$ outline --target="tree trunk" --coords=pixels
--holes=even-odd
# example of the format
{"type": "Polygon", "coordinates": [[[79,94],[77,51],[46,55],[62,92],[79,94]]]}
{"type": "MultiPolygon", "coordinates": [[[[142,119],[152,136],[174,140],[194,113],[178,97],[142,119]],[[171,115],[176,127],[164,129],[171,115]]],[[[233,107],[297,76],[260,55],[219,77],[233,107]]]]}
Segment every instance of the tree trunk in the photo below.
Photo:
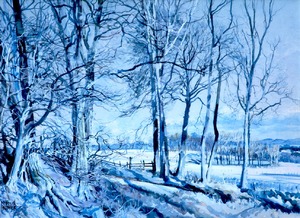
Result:
{"type": "Polygon", "coordinates": [[[87,143],[86,138],[87,140],[86,131],[86,118],[84,117],[85,113],[84,108],[85,110],[85,106],[86,105],[82,106],[82,110],[79,111],[78,118],[77,128],[78,132],[77,133],[78,141],[78,145],[76,151],[78,152],[75,154],[76,162],[75,161],[76,166],[75,171],[78,177],[78,180],[77,195],[82,198],[88,199],[91,193],[87,193],[87,185],[86,180],[85,178],[88,172],[88,160],[87,143]]]}
{"type": "MultiPolygon", "coordinates": [[[[29,133],[31,138],[35,137],[34,136],[34,129],[28,132],[24,132],[26,126],[27,126],[34,122],[34,116],[31,110],[32,103],[29,96],[29,82],[28,61],[26,47],[26,39],[24,34],[24,30],[22,18],[22,11],[21,6],[19,0],[13,0],[13,7],[15,23],[15,28],[17,39],[17,46],[19,62],[19,66],[18,79],[20,83],[20,86],[15,84],[15,92],[21,92],[21,100],[16,102],[21,108],[22,112],[18,109],[16,105],[12,105],[13,102],[10,102],[10,108],[12,113],[12,117],[15,123],[16,127],[16,136],[17,140],[13,165],[7,183],[7,187],[13,187],[17,181],[21,167],[23,157],[24,145],[24,140],[29,133]],[[14,114],[15,111],[18,114],[14,114]]],[[[29,140],[25,142],[30,144],[33,140],[34,139],[29,140]]],[[[10,98],[9,101],[13,101],[10,98]]]]}
{"type": "MultiPolygon", "coordinates": [[[[55,213],[50,213],[47,215],[58,217],[65,217],[70,216],[70,209],[74,206],[73,201],[67,193],[67,189],[63,186],[56,186],[60,184],[55,182],[48,174],[48,172],[41,166],[45,166],[42,159],[40,155],[36,153],[32,153],[28,161],[28,169],[29,175],[33,184],[35,184],[38,189],[38,194],[41,200],[40,207],[49,209],[50,207],[53,212],[56,211],[60,215],[56,215],[55,213]]],[[[22,211],[22,208],[19,209],[22,211]]]]}
{"type": "MultiPolygon", "coordinates": [[[[71,117],[72,127],[72,153],[75,154],[77,153],[78,145],[78,135],[77,137],[78,129],[77,131],[78,125],[77,127],[79,113],[78,108],[78,104],[74,98],[75,97],[73,97],[71,105],[72,111],[71,117]]],[[[72,171],[75,172],[75,168],[73,168],[74,165],[75,167],[76,158],[75,160],[76,155],[72,155],[71,162],[70,164],[72,167],[72,171]]],[[[71,90],[74,92],[74,89],[72,84],[71,90]]],[[[74,81],[72,80],[74,79],[70,79],[70,82],[74,81]]],[[[70,77],[72,77],[71,75],[70,77]]]]}
{"type": "MultiPolygon", "coordinates": [[[[17,136],[17,140],[15,152],[14,160],[12,168],[6,184],[8,188],[9,187],[12,191],[15,188],[17,180],[18,180],[20,171],[21,171],[21,165],[23,157],[24,147],[24,143],[26,143],[24,131],[24,123],[21,122],[19,128],[19,133],[17,136]]],[[[27,143],[29,143],[28,140],[27,143]]]]}
{"type": "Polygon", "coordinates": [[[244,126],[243,135],[243,148],[244,146],[243,160],[242,171],[240,184],[240,188],[247,188],[248,167],[249,157],[249,152],[250,134],[250,118],[249,112],[250,111],[246,110],[244,119],[244,123],[243,128],[244,126]]]}
{"type": "Polygon", "coordinates": [[[216,104],[214,114],[214,118],[213,122],[214,128],[214,132],[215,136],[214,143],[213,143],[209,158],[208,163],[206,175],[206,179],[209,180],[210,180],[210,170],[212,163],[212,162],[214,159],[215,150],[217,147],[218,146],[219,132],[217,128],[217,124],[218,108],[218,104],[216,104]]]}
{"type": "MultiPolygon", "coordinates": [[[[87,138],[85,133],[86,133],[85,125],[84,110],[82,109],[80,110],[79,110],[77,122],[77,129],[78,145],[77,154],[76,152],[75,172],[79,174],[79,175],[83,174],[87,172],[87,159],[86,142],[86,138],[87,138]]],[[[84,106],[81,107],[84,108],[84,106]]]]}
{"type": "Polygon", "coordinates": [[[164,181],[167,181],[169,176],[169,169],[168,150],[168,145],[166,142],[167,138],[166,137],[166,127],[165,116],[163,99],[162,92],[161,76],[163,73],[163,65],[161,64],[156,64],[155,66],[156,80],[156,90],[158,107],[159,129],[159,139],[160,159],[160,177],[164,179],[164,181]]]}
{"type": "Polygon", "coordinates": [[[205,155],[206,139],[208,127],[210,116],[211,95],[211,86],[212,86],[211,82],[212,70],[213,65],[212,54],[212,50],[211,52],[211,58],[208,76],[207,98],[206,114],[205,119],[203,130],[200,143],[201,149],[201,171],[200,180],[204,183],[206,182],[205,171],[205,162],[206,160],[205,155]]]}
{"type": "Polygon", "coordinates": [[[165,170],[166,172],[165,154],[164,148],[165,142],[165,126],[163,113],[162,109],[163,110],[161,103],[160,97],[158,97],[159,107],[159,122],[160,126],[159,131],[159,140],[160,158],[160,177],[164,179],[165,181],[165,175],[166,177],[165,170]]]}
{"type": "Polygon", "coordinates": [[[188,131],[187,131],[189,120],[189,115],[191,104],[190,98],[186,98],[185,103],[185,110],[183,120],[182,131],[181,136],[181,140],[179,150],[180,148],[179,155],[179,159],[177,168],[175,174],[175,176],[177,176],[180,178],[182,178],[185,165],[186,149],[186,143],[188,135],[188,131]]]}
{"type": "MultiPolygon", "coordinates": [[[[153,153],[154,157],[153,158],[153,174],[160,173],[160,157],[159,134],[159,126],[158,109],[157,78],[156,69],[154,64],[150,64],[149,68],[150,72],[151,97],[152,124],[152,133],[153,153]]],[[[156,58],[156,54],[155,43],[153,40],[155,33],[154,29],[150,27],[152,18],[154,20],[156,19],[155,8],[154,4],[149,5],[143,1],[142,6],[143,13],[145,14],[146,24],[146,32],[147,48],[149,56],[149,62],[153,62],[156,58]]]]}
{"type": "Polygon", "coordinates": [[[166,134],[166,127],[165,118],[163,114],[162,114],[160,118],[161,118],[160,127],[160,167],[160,177],[163,178],[164,181],[168,181],[169,179],[169,151],[167,139],[166,134]]]}
{"type": "Polygon", "coordinates": [[[157,115],[157,105],[156,86],[156,76],[154,73],[153,65],[151,65],[150,68],[150,73],[151,93],[151,103],[152,117],[153,133],[152,131],[153,150],[154,154],[153,163],[153,172],[154,174],[158,172],[156,171],[159,171],[160,164],[159,155],[159,125],[157,115]]]}
{"type": "Polygon", "coordinates": [[[169,179],[170,168],[169,159],[169,149],[168,140],[166,132],[167,126],[166,127],[165,116],[163,119],[164,126],[163,124],[164,128],[164,158],[165,170],[165,174],[163,178],[166,183],[169,179]]]}
{"type": "Polygon", "coordinates": [[[159,150],[158,131],[159,127],[158,124],[158,120],[155,115],[153,123],[153,149],[154,153],[153,164],[153,173],[155,174],[159,169],[160,164],[159,157],[159,150]]]}
{"type": "Polygon", "coordinates": [[[213,122],[214,134],[215,136],[214,141],[209,158],[208,165],[207,169],[206,178],[208,181],[210,178],[210,169],[213,159],[214,161],[214,155],[216,147],[217,149],[219,137],[219,133],[217,125],[218,113],[219,109],[219,105],[221,93],[222,75],[222,74],[219,68],[218,71],[218,82],[217,91],[216,102],[214,112],[213,122]]]}
{"type": "MultiPolygon", "coordinates": [[[[86,92],[85,90],[87,98],[86,96],[84,107],[85,131],[86,140],[85,138],[87,148],[89,148],[90,142],[90,138],[92,134],[93,124],[92,119],[93,121],[93,116],[94,102],[93,97],[94,99],[94,86],[95,76],[94,61],[95,63],[94,56],[95,54],[94,49],[96,46],[96,44],[94,40],[91,48],[89,48],[88,55],[88,63],[92,63],[87,65],[86,70],[87,74],[86,79],[86,86],[85,84],[86,92]]],[[[98,32],[96,28],[95,29],[96,34],[98,32]]]]}
{"type": "Polygon", "coordinates": [[[243,148],[244,146],[243,160],[242,171],[240,185],[241,188],[246,188],[247,186],[247,178],[248,158],[249,160],[248,151],[249,147],[247,137],[247,125],[248,127],[247,120],[247,114],[245,113],[244,123],[243,128],[244,128],[243,133],[243,148]]]}

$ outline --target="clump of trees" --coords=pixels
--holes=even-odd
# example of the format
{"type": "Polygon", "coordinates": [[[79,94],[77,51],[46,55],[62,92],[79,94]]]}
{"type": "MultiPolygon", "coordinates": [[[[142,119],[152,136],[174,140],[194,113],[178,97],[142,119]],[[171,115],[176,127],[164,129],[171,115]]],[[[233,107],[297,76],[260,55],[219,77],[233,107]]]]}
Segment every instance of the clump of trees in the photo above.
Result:
{"type": "Polygon", "coordinates": [[[68,175],[74,189],[73,195],[86,200],[93,198],[86,176],[90,170],[88,149],[92,140],[96,141],[99,138],[92,125],[94,110],[94,106],[112,99],[116,96],[100,84],[108,78],[106,71],[114,53],[107,44],[121,29],[120,20],[124,18],[114,10],[116,3],[112,1],[59,1],[54,0],[46,1],[24,1],[14,0],[10,2],[2,1],[0,5],[0,34],[0,79],[1,83],[0,94],[0,117],[1,125],[0,160],[1,180],[10,191],[17,191],[21,183],[28,184],[34,184],[39,190],[41,201],[45,204],[49,203],[61,213],[63,205],[68,208],[72,203],[67,203],[53,180],[44,172],[42,157],[54,156],[68,175]]]}
{"type": "MultiPolygon", "coordinates": [[[[8,188],[15,189],[20,180],[26,183],[31,182],[41,187],[47,183],[48,190],[44,194],[54,198],[53,182],[42,173],[40,156],[50,144],[54,146],[49,151],[63,163],[78,196],[85,199],[91,198],[88,181],[84,179],[90,169],[90,146],[96,143],[106,143],[105,139],[93,124],[93,117],[97,107],[120,107],[119,101],[126,101],[122,116],[128,116],[140,109],[148,108],[152,131],[152,140],[154,168],[153,172],[168,182],[171,173],[181,178],[185,163],[186,150],[190,148],[201,150],[201,181],[204,182],[209,176],[210,167],[217,156],[224,153],[218,126],[218,120],[224,84],[234,98],[244,115],[242,146],[233,155],[244,164],[241,179],[241,188],[247,187],[247,165],[256,157],[260,165],[265,155],[263,146],[251,147],[251,125],[256,118],[262,119],[264,114],[271,109],[277,109],[290,94],[282,80],[277,79],[274,58],[278,43],[269,45],[266,40],[274,15],[274,0],[261,1],[238,1],[224,0],[216,2],[212,0],[203,1],[191,0],[132,0],[128,1],[100,0],[87,1],[77,0],[22,1],[13,0],[11,4],[6,1],[1,2],[0,9],[0,96],[0,137],[1,178],[8,188]],[[182,123],[182,131],[179,137],[179,162],[175,172],[170,172],[169,160],[170,138],[167,129],[167,107],[178,101],[182,102],[185,106],[182,123]],[[206,110],[199,139],[188,138],[190,111],[197,101],[206,110]],[[214,136],[212,141],[208,136],[209,120],[213,121],[214,136]],[[114,85],[125,87],[126,92],[122,97],[114,90],[114,85]],[[241,6],[243,10],[238,12],[233,9],[241,6]],[[124,53],[128,58],[122,59],[124,53]]],[[[269,151],[270,159],[276,162],[276,155],[269,151]]]]}
{"type": "MultiPolygon", "coordinates": [[[[135,54],[141,53],[146,55],[133,60],[132,67],[119,71],[119,78],[125,78],[130,85],[135,100],[140,107],[143,103],[149,106],[152,114],[154,159],[155,165],[154,172],[158,172],[163,179],[168,180],[169,175],[167,133],[165,106],[175,101],[180,101],[184,103],[185,107],[183,118],[181,138],[179,144],[179,161],[174,176],[180,176],[184,167],[190,113],[190,109],[195,101],[199,100],[206,111],[203,121],[203,126],[198,147],[201,151],[202,160],[201,167],[201,181],[205,182],[209,175],[210,169],[219,140],[218,119],[221,103],[222,83],[226,82],[227,88],[237,103],[236,108],[240,107],[244,114],[243,135],[241,151],[244,157],[238,159],[243,162],[243,168],[240,187],[246,187],[251,135],[251,124],[256,120],[261,120],[266,112],[278,108],[290,93],[285,86],[284,82],[277,74],[274,59],[278,41],[272,44],[267,41],[268,33],[274,17],[274,0],[260,2],[252,1],[234,2],[225,0],[218,2],[211,1],[201,2],[194,1],[188,2],[176,1],[148,1],[136,2],[135,8],[137,15],[127,27],[138,28],[137,34],[130,33],[123,31],[129,35],[128,42],[135,54]],[[213,116],[214,141],[208,153],[206,149],[208,129],[210,123],[212,110],[213,116]],[[201,13],[194,14],[194,7],[202,8],[201,13]],[[233,7],[239,7],[243,9],[238,15],[233,7]],[[258,16],[262,18],[263,22],[258,24],[258,16]],[[208,161],[207,170],[205,161],[208,154],[208,161]],[[142,87],[144,91],[139,90],[142,82],[142,87]],[[168,7],[169,13],[165,13],[168,7]],[[148,77],[144,76],[149,73],[148,77]]],[[[123,4],[128,8],[134,8],[129,4],[123,4]]],[[[139,109],[134,104],[130,109],[139,109]]]]}
{"type": "MultiPolygon", "coordinates": [[[[218,145],[215,149],[214,160],[210,160],[214,163],[212,164],[221,165],[242,165],[243,159],[244,149],[242,145],[242,139],[241,135],[237,135],[221,133],[218,145]]],[[[248,164],[251,166],[256,166],[277,165],[280,157],[280,146],[277,144],[270,144],[255,142],[255,141],[251,143],[249,151],[248,150],[249,156],[248,164]]],[[[198,146],[201,139],[200,135],[194,134],[187,137],[186,144],[187,151],[200,151],[198,146]]],[[[209,154],[212,150],[214,142],[214,134],[209,134],[206,140],[204,161],[207,165],[209,162],[209,154]]],[[[177,151],[180,141],[179,134],[174,134],[169,137],[169,143],[171,151],[177,151]]],[[[193,161],[199,164],[201,163],[201,154],[198,159],[193,158],[192,162],[193,161]]]]}

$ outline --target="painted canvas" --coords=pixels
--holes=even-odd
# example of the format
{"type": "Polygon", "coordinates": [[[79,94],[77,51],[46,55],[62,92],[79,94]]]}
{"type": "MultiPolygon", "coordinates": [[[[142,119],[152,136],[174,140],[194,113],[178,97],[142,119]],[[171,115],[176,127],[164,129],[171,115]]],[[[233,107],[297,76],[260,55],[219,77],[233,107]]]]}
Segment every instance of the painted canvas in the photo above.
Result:
{"type": "Polygon", "coordinates": [[[90,217],[94,218],[111,217],[121,218],[132,217],[196,217],[300,217],[300,0],[26,0],[2,0],[0,4],[0,208],[0,217],[90,217]]]}

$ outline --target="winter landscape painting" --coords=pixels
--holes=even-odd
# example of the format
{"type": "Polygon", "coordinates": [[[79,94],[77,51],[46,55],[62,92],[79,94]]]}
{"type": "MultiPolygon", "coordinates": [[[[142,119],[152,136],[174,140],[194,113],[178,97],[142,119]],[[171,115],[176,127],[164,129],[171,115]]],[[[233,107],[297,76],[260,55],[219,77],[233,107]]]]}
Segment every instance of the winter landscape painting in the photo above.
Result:
{"type": "Polygon", "coordinates": [[[300,217],[300,0],[0,0],[0,217],[53,218],[73,217],[98,218],[110,217],[121,218],[141,217],[154,218],[168,218],[186,217],[197,218],[300,217]]]}

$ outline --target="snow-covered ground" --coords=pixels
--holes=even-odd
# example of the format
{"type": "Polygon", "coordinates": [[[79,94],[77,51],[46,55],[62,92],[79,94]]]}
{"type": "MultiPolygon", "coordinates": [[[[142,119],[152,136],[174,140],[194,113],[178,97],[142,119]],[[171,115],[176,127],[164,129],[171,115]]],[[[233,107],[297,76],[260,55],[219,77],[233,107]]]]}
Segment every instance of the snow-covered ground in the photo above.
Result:
{"type": "MultiPolygon", "coordinates": [[[[299,214],[293,213],[283,213],[282,211],[265,207],[258,201],[252,198],[251,199],[247,193],[241,193],[239,189],[236,186],[229,184],[212,183],[207,186],[200,183],[195,185],[195,187],[203,188],[203,190],[208,190],[214,188],[232,196],[232,200],[225,203],[220,200],[209,197],[209,194],[203,194],[200,192],[192,192],[176,187],[180,187],[180,181],[172,179],[166,184],[157,177],[153,177],[151,173],[144,171],[137,171],[128,170],[117,167],[116,172],[106,175],[109,180],[115,184],[119,184],[118,186],[126,187],[126,196],[135,196],[134,192],[130,191],[130,187],[139,191],[138,198],[142,201],[144,206],[155,208],[165,216],[160,216],[149,214],[149,217],[215,217],[238,217],[243,218],[258,217],[294,218],[299,217],[299,214]]],[[[276,202],[280,205],[285,205],[279,197],[269,197],[272,201],[276,202]]]]}
{"type": "MultiPolygon", "coordinates": [[[[149,172],[141,170],[130,170],[123,167],[113,166],[104,164],[93,172],[80,178],[86,182],[85,193],[89,193],[88,199],[77,196],[77,186],[68,180],[66,176],[59,169],[59,165],[51,159],[40,159],[38,155],[36,160],[40,163],[38,170],[41,180],[38,184],[45,182],[45,186],[40,185],[36,186],[32,184],[19,182],[20,189],[8,193],[5,186],[0,186],[0,202],[2,202],[0,217],[100,217],[108,216],[117,218],[142,217],[213,217],[239,217],[243,218],[254,217],[283,217],[292,218],[299,217],[299,212],[284,212],[277,208],[281,206],[288,210],[300,205],[300,197],[297,191],[291,194],[274,191],[261,195],[261,192],[241,192],[237,187],[225,181],[227,177],[239,179],[240,166],[214,166],[212,170],[213,176],[217,176],[218,182],[214,179],[210,184],[194,183],[189,183],[173,178],[166,182],[149,172]],[[15,209],[10,208],[4,209],[5,205],[15,205],[15,209]],[[44,179],[49,177],[49,181],[44,179]]],[[[278,167],[258,168],[249,168],[249,177],[268,183],[275,181],[277,177],[289,184],[299,184],[299,164],[292,164],[280,163],[278,167]],[[295,179],[287,180],[291,177],[295,179]]],[[[152,158],[151,151],[126,151],[115,153],[107,159],[116,163],[126,164],[131,156],[133,164],[141,161],[150,162],[152,158]]],[[[189,162],[186,166],[186,174],[199,174],[199,165],[189,162]]],[[[171,162],[174,168],[176,164],[176,153],[171,152],[171,162]]],[[[191,154],[192,158],[196,156],[191,154]]]]}
{"type": "MultiPolygon", "coordinates": [[[[278,166],[256,167],[248,167],[248,180],[252,188],[261,189],[272,189],[272,188],[283,191],[300,192],[300,164],[286,163],[280,162],[278,166]]],[[[211,170],[212,178],[220,182],[231,183],[238,184],[241,174],[242,166],[224,165],[214,165],[211,170]]],[[[188,171],[199,175],[199,165],[188,163],[186,167],[187,172],[188,171]]]]}
{"type": "MultiPolygon", "coordinates": [[[[269,189],[273,188],[278,190],[296,192],[300,192],[300,164],[280,162],[278,166],[250,167],[248,169],[248,177],[249,183],[254,187],[260,189],[269,189]]],[[[236,184],[239,180],[241,174],[242,166],[232,165],[213,165],[211,169],[211,177],[213,181],[228,183],[232,183],[236,184]]],[[[132,157],[132,163],[139,163],[143,161],[147,163],[151,162],[153,158],[153,152],[145,150],[121,150],[107,158],[107,160],[115,162],[117,164],[121,163],[122,165],[126,165],[129,161],[129,157],[132,157]]],[[[187,161],[184,173],[193,177],[199,177],[200,173],[200,165],[190,161],[194,157],[197,158],[197,152],[193,151],[188,152],[188,156],[192,158],[187,158],[187,161]]],[[[170,152],[170,161],[171,169],[176,169],[178,156],[177,152],[170,152]]]]}

